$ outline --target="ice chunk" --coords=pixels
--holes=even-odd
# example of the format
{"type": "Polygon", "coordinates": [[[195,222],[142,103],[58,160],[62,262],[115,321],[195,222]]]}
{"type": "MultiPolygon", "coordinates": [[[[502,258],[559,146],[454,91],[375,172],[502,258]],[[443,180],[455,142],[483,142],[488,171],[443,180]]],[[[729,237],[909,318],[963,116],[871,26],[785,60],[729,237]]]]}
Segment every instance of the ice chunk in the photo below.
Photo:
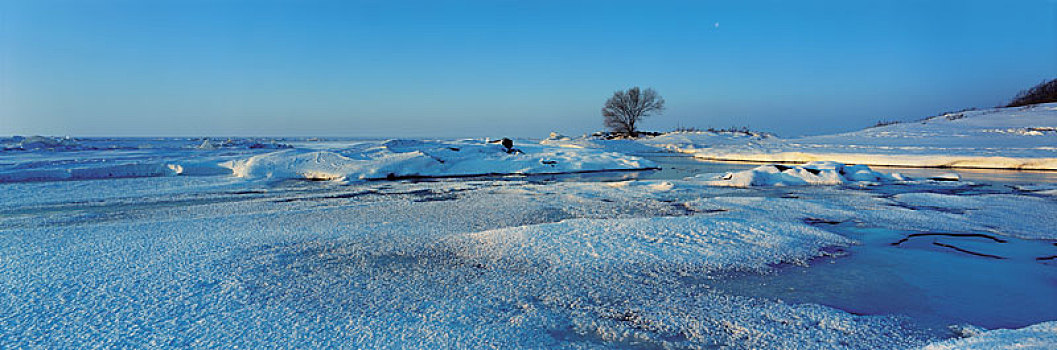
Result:
{"type": "Polygon", "coordinates": [[[204,139],[202,143],[196,148],[200,149],[207,150],[212,150],[216,148],[208,139],[204,139]]]}

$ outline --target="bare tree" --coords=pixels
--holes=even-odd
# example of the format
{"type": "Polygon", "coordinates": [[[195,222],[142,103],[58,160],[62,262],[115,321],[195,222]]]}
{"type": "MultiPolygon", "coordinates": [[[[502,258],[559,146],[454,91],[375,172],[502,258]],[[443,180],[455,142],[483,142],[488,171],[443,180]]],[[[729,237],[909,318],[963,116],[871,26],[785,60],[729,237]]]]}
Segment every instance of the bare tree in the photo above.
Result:
{"type": "Polygon", "coordinates": [[[602,110],[605,126],[616,133],[624,133],[632,137],[637,136],[636,124],[644,118],[651,115],[661,113],[665,108],[665,100],[661,97],[650,87],[641,92],[639,87],[633,87],[625,91],[616,91],[606,102],[602,110]]]}
{"type": "Polygon", "coordinates": [[[1029,89],[1021,91],[1006,107],[1017,107],[1040,103],[1057,102],[1057,78],[1049,81],[1045,81],[1029,89]]]}

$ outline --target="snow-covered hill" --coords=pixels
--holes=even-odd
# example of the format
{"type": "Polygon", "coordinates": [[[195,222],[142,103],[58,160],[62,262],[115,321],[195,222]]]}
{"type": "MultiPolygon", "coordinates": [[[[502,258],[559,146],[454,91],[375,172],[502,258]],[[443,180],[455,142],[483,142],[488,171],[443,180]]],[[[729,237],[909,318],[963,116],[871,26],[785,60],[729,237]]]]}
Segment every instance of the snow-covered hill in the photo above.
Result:
{"type": "Polygon", "coordinates": [[[1057,102],[1017,108],[1001,108],[950,113],[922,120],[869,128],[854,132],[789,139],[736,134],[696,133],[674,133],[640,141],[644,144],[668,150],[692,154],[700,158],[715,160],[778,162],[834,161],[843,163],[900,166],[1028,169],[1057,170],[1057,102]]]}

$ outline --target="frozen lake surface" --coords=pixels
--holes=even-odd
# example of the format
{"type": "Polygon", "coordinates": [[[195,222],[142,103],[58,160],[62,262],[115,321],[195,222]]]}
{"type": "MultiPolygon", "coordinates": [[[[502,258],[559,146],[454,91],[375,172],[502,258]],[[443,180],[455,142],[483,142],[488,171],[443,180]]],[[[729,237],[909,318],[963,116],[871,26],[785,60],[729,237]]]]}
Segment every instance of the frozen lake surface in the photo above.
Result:
{"type": "MultiPolygon", "coordinates": [[[[744,188],[714,187],[688,176],[752,169],[759,164],[702,162],[691,158],[648,155],[640,164],[653,164],[662,170],[628,169],[567,175],[496,176],[385,181],[308,181],[304,178],[236,177],[222,172],[168,175],[142,172],[105,179],[52,179],[0,182],[0,308],[0,348],[183,347],[233,348],[495,347],[622,348],[911,348],[971,333],[967,329],[1019,328],[1057,319],[1057,220],[1056,173],[894,168],[918,180],[894,183],[744,188]],[[919,180],[955,172],[963,181],[919,180]]],[[[21,151],[0,154],[0,172],[41,171],[128,163],[185,164],[237,160],[284,151],[257,141],[217,146],[211,151],[188,150],[202,140],[124,141],[129,147],[47,152],[21,151]]],[[[584,165],[627,165],[622,158],[582,151],[566,153],[540,148],[526,169],[536,169],[542,160],[584,165]]],[[[285,141],[301,149],[329,150],[358,163],[349,142],[285,141]]],[[[425,155],[469,164],[428,144],[425,155]]],[[[364,159],[380,159],[377,152],[360,147],[364,159]]],[[[347,164],[321,169],[353,174],[347,164]]]]}

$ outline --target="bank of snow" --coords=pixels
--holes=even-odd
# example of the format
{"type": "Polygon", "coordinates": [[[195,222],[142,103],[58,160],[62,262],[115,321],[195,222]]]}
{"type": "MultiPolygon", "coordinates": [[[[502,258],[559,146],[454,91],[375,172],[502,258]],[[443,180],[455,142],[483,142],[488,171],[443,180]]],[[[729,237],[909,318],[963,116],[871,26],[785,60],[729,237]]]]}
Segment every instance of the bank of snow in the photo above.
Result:
{"type": "Polygon", "coordinates": [[[833,162],[812,162],[799,166],[788,166],[776,164],[760,166],[753,169],[737,172],[732,172],[719,176],[698,175],[699,179],[703,177],[706,184],[716,186],[746,187],[753,186],[784,186],[817,185],[870,184],[886,182],[907,180],[898,173],[887,174],[874,171],[865,165],[849,165],[833,162]]]}
{"type": "Polygon", "coordinates": [[[66,139],[26,138],[19,146],[46,144],[51,148],[8,148],[10,152],[0,153],[0,182],[22,182],[177,176],[234,176],[252,179],[358,180],[415,177],[434,177],[519,174],[523,175],[644,169],[656,167],[654,163],[637,157],[595,149],[579,149],[541,145],[515,145],[516,151],[509,151],[501,145],[480,140],[440,141],[399,140],[364,142],[315,148],[296,148],[283,144],[258,142],[254,140],[230,140],[220,143],[201,141],[199,145],[189,146],[186,140],[174,146],[163,143],[159,147],[125,148],[102,148],[95,145],[68,153],[76,144],[66,139]]]}
{"type": "Polygon", "coordinates": [[[643,144],[662,149],[691,154],[703,159],[729,161],[786,162],[837,161],[842,163],[897,166],[1057,170],[1057,102],[1017,108],[1001,108],[951,113],[919,121],[893,124],[846,133],[789,139],[781,139],[763,136],[703,133],[676,133],[640,140],[643,144]]]}
{"type": "Polygon", "coordinates": [[[302,150],[293,150],[270,153],[224,164],[231,169],[236,176],[250,178],[332,180],[352,180],[421,177],[434,177],[517,174],[521,175],[645,169],[655,167],[654,163],[637,157],[591,149],[575,149],[538,145],[516,145],[517,152],[508,152],[502,145],[472,140],[446,142],[407,140],[390,140],[381,144],[330,151],[302,150]]]}

